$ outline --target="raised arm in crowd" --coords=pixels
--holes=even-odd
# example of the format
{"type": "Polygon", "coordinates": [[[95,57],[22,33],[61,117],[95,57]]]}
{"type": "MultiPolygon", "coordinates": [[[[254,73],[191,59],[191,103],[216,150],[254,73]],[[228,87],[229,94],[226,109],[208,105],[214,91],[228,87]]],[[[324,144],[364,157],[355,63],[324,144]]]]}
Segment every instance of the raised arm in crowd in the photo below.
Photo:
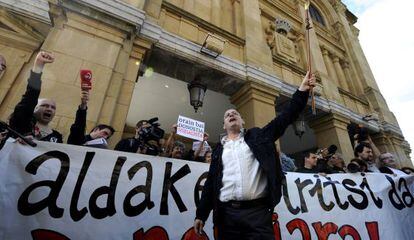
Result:
{"type": "Polygon", "coordinates": [[[41,78],[44,66],[47,64],[54,62],[54,56],[49,53],[41,51],[37,55],[27,83],[26,90],[20,101],[16,106],[10,118],[9,123],[12,128],[21,134],[27,136],[31,136],[37,140],[61,143],[63,142],[62,134],[48,126],[55,116],[56,110],[56,102],[50,99],[39,99],[42,83],[41,78]]]}

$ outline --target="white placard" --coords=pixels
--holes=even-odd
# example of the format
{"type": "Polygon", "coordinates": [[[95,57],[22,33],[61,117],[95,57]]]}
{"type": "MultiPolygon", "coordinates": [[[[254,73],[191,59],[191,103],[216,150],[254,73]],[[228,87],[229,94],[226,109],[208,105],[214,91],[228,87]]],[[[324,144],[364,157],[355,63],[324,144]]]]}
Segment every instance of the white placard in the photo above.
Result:
{"type": "Polygon", "coordinates": [[[179,115],[177,123],[177,134],[182,136],[200,141],[203,141],[205,124],[204,123],[204,122],[199,121],[179,115]]]}

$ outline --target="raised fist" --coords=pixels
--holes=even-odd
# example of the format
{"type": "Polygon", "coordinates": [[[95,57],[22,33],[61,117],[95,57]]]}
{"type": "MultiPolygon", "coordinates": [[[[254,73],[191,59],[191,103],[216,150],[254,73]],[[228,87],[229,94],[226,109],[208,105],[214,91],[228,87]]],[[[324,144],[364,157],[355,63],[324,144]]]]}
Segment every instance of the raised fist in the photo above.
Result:
{"type": "Polygon", "coordinates": [[[42,51],[38,53],[35,60],[33,68],[33,72],[40,73],[43,71],[43,68],[45,64],[49,63],[53,63],[55,58],[54,57],[51,53],[47,53],[47,52],[42,51]]]}

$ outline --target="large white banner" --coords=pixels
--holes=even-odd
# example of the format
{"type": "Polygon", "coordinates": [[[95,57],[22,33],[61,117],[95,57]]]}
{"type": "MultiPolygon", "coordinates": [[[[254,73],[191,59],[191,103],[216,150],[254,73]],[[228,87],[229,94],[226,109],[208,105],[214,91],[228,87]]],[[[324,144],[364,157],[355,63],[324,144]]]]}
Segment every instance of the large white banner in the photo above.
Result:
{"type": "MultiPolygon", "coordinates": [[[[107,239],[137,240],[198,239],[191,230],[195,214],[195,210],[208,169],[207,164],[98,149],[42,142],[35,149],[9,141],[0,152],[0,239],[14,240],[107,239]]],[[[274,223],[275,239],[359,239],[363,240],[414,239],[414,176],[401,175],[397,176],[380,174],[333,174],[325,177],[311,174],[288,173],[281,203],[275,208],[274,223]]],[[[200,239],[214,239],[210,214],[210,218],[205,227],[207,235],[200,239]]]]}

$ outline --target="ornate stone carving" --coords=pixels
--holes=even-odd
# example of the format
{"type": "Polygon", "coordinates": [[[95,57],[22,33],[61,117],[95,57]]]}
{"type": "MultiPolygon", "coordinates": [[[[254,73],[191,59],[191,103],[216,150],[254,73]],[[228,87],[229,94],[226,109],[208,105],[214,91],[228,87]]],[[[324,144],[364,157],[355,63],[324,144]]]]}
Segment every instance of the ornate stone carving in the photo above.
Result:
{"type": "Polygon", "coordinates": [[[283,19],[276,19],[275,23],[276,27],[276,32],[283,35],[287,36],[287,35],[290,31],[291,30],[291,26],[289,22],[283,19]]]}
{"type": "Polygon", "coordinates": [[[277,56],[282,57],[290,61],[290,62],[297,63],[300,55],[297,44],[295,42],[297,37],[291,33],[290,34],[291,27],[289,23],[285,20],[279,19],[274,22],[270,22],[265,30],[267,43],[271,50],[273,55],[277,56]]]}
{"type": "Polygon", "coordinates": [[[275,23],[269,21],[268,25],[265,30],[266,37],[266,41],[271,50],[272,49],[275,47],[275,35],[276,27],[275,23]]]}
{"type": "Polygon", "coordinates": [[[289,39],[285,36],[281,34],[277,33],[276,34],[276,54],[280,55],[284,57],[293,62],[296,62],[297,60],[295,49],[295,45],[293,41],[289,39]]]}

